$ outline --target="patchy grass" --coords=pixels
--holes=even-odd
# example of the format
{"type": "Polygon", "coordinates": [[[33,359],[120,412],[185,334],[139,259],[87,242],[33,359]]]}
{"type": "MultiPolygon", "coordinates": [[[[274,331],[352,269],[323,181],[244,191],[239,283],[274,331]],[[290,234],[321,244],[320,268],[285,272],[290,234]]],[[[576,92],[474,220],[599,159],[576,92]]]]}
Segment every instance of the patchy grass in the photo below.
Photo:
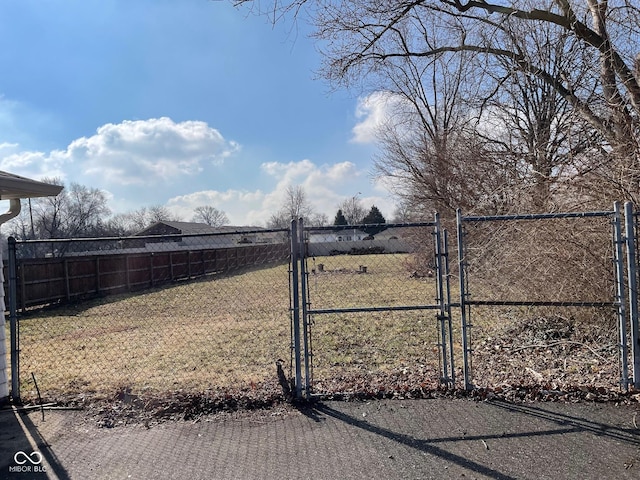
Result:
{"type": "MultiPolygon", "coordinates": [[[[398,369],[420,369],[427,365],[437,368],[438,362],[435,316],[433,311],[423,312],[382,312],[347,314],[329,314],[316,316],[313,326],[314,378],[316,389],[320,391],[331,390],[330,384],[336,379],[344,376],[385,374],[398,369]]],[[[437,380],[437,373],[430,380],[437,380]]]]}
{"type": "MultiPolygon", "coordinates": [[[[320,391],[331,389],[329,384],[336,378],[345,376],[383,374],[398,368],[419,368],[425,365],[438,365],[436,317],[434,310],[396,311],[356,313],[333,313],[312,315],[313,358],[315,387],[320,391]]],[[[408,268],[409,256],[405,254],[319,257],[308,261],[311,309],[338,309],[342,308],[433,305],[436,301],[436,284],[433,278],[412,279],[408,268]]]]}
{"type": "Polygon", "coordinates": [[[327,257],[318,257],[308,260],[309,285],[312,307],[316,309],[358,307],[416,305],[434,304],[436,300],[435,278],[416,279],[409,276],[409,254],[388,254],[386,255],[357,255],[353,256],[343,255],[327,257]],[[366,267],[366,273],[361,273],[361,267],[366,267]]]}
{"type": "Polygon", "coordinates": [[[115,296],[74,305],[35,312],[21,319],[21,367],[24,397],[32,397],[35,392],[29,381],[31,372],[35,373],[41,388],[49,396],[82,393],[97,396],[110,395],[119,390],[131,390],[140,392],[185,389],[204,390],[212,386],[223,387],[259,382],[274,371],[274,360],[289,357],[288,266],[279,266],[265,269],[181,284],[134,295],[115,296]]]}
{"type": "MultiPolygon", "coordinates": [[[[22,395],[27,400],[35,398],[36,392],[30,376],[33,371],[44,397],[52,399],[77,395],[99,398],[112,396],[116,392],[161,393],[171,391],[205,391],[212,389],[252,388],[275,377],[275,361],[283,358],[288,365],[290,357],[290,322],[287,264],[273,267],[184,283],[141,293],[107,297],[78,304],[36,311],[20,318],[22,395]]],[[[316,315],[312,327],[316,378],[362,369],[383,371],[399,365],[438,362],[432,348],[436,338],[434,312],[393,312],[350,315],[316,315]]],[[[434,279],[410,279],[404,264],[408,255],[321,256],[310,262],[309,289],[313,308],[398,305],[433,303],[435,295],[434,279]],[[367,273],[359,273],[359,265],[367,265],[367,273]],[[319,272],[317,263],[323,263],[325,272],[319,272]]]]}
{"type": "MultiPolygon", "coordinates": [[[[336,378],[387,373],[398,368],[419,368],[425,365],[438,365],[436,317],[434,310],[317,314],[312,317],[314,380],[315,387],[320,391],[330,389],[329,383],[336,378]]],[[[433,278],[412,279],[408,268],[409,254],[388,254],[384,255],[341,255],[329,257],[318,257],[308,261],[311,309],[337,309],[341,308],[432,305],[436,303],[436,284],[433,278]]]]}
{"type": "MultiPolygon", "coordinates": [[[[35,400],[36,392],[30,376],[34,372],[45,400],[156,398],[186,398],[193,403],[192,395],[204,395],[204,403],[237,397],[238,391],[251,402],[280,395],[274,362],[280,358],[288,366],[291,354],[288,265],[282,265],[225,276],[215,276],[131,295],[111,296],[74,305],[34,311],[20,318],[22,399],[35,400]]],[[[615,325],[607,321],[609,312],[564,311],[566,319],[542,310],[472,308],[473,381],[477,386],[524,385],[541,384],[548,391],[580,385],[614,388],[618,382],[615,325]],[[579,320],[604,315],[602,322],[579,320]]],[[[313,314],[311,328],[314,388],[319,392],[369,391],[374,393],[437,387],[439,364],[435,310],[313,314]]],[[[412,278],[409,274],[410,255],[375,255],[318,257],[308,260],[308,288],[311,309],[374,307],[435,304],[436,291],[434,278],[412,278]]],[[[462,379],[459,314],[454,310],[454,344],[457,378],[462,379]]]]}

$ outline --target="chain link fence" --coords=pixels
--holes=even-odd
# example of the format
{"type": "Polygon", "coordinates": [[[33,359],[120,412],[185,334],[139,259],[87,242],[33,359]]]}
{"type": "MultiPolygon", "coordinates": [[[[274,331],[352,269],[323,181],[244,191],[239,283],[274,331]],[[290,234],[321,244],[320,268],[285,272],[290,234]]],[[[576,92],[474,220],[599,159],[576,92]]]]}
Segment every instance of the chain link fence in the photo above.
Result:
{"type": "Polygon", "coordinates": [[[621,309],[616,274],[615,212],[611,211],[574,215],[560,214],[502,217],[461,217],[464,283],[464,308],[471,377],[469,381],[475,386],[537,385],[549,392],[557,392],[570,386],[583,385],[598,388],[616,388],[624,378],[618,360],[620,344],[618,335],[620,318],[627,322],[621,309]]]}
{"type": "Polygon", "coordinates": [[[193,395],[213,401],[237,402],[238,397],[268,402],[288,395],[343,394],[417,396],[441,387],[490,387],[498,390],[507,385],[535,386],[550,395],[575,385],[609,389],[639,381],[627,367],[636,341],[628,333],[638,326],[626,317],[624,266],[620,212],[602,212],[486,217],[458,216],[458,243],[442,229],[439,220],[420,224],[327,227],[277,230],[254,229],[219,230],[215,233],[155,235],[120,238],[9,242],[14,252],[15,274],[4,275],[14,287],[10,302],[18,320],[13,351],[19,355],[18,391],[24,401],[78,402],[105,399],[162,399],[193,395]]]}
{"type": "Polygon", "coordinates": [[[289,278],[288,230],[243,230],[215,235],[179,235],[62,241],[16,242],[17,288],[16,302],[19,309],[20,390],[23,401],[33,401],[40,393],[45,401],[80,401],[86,398],[134,398],[138,396],[161,398],[181,393],[259,392],[263,396],[278,394],[275,361],[283,358],[286,366],[290,357],[289,278]]]}
{"type": "Polygon", "coordinates": [[[436,313],[441,303],[437,287],[437,271],[434,250],[434,223],[412,225],[336,227],[320,229],[308,227],[305,231],[306,314],[308,326],[310,392],[318,394],[360,393],[380,395],[438,388],[443,357],[440,353],[440,338],[436,313]]]}

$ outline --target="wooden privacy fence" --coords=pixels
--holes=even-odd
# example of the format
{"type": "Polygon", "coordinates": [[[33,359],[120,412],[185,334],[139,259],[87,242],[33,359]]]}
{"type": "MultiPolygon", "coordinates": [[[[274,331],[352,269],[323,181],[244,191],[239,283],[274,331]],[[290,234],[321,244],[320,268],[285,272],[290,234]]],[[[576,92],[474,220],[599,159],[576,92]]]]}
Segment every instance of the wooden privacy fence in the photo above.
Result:
{"type": "Polygon", "coordinates": [[[181,280],[186,280],[213,274],[229,272],[240,268],[272,264],[289,260],[289,244],[268,244],[209,249],[166,251],[157,252],[125,253],[17,260],[17,306],[23,310],[29,307],[76,300],[84,297],[137,291],[181,280]]]}

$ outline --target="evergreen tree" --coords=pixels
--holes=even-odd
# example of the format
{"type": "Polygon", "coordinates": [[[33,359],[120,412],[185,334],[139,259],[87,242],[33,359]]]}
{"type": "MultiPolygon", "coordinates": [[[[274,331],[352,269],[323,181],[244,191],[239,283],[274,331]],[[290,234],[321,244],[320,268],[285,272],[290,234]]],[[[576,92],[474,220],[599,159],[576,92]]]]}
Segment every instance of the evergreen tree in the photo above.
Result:
{"type": "Polygon", "coordinates": [[[347,219],[346,218],[343,213],[342,209],[339,209],[335,217],[333,225],[348,225],[347,219]]]}
{"type": "MultiPolygon", "coordinates": [[[[365,225],[380,225],[386,223],[386,220],[378,208],[374,204],[368,213],[361,222],[365,225]]],[[[382,226],[377,226],[375,227],[368,227],[364,228],[365,232],[371,235],[375,235],[386,228],[382,226]]]]}
{"type": "Polygon", "coordinates": [[[363,219],[362,223],[366,225],[378,224],[382,224],[386,223],[386,220],[378,208],[374,204],[370,210],[368,214],[363,219]]]}
{"type": "Polygon", "coordinates": [[[366,212],[362,205],[360,200],[357,195],[355,195],[349,198],[348,198],[338,205],[338,207],[342,212],[346,220],[348,225],[356,225],[361,224],[366,212]]]}

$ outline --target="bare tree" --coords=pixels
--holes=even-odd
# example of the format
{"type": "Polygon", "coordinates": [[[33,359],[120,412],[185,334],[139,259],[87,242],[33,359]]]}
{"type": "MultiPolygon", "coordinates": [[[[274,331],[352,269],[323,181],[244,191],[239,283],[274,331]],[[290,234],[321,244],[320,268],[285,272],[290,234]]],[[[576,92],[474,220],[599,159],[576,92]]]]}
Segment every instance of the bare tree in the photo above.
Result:
{"type": "MultiPolygon", "coordinates": [[[[316,34],[324,56],[323,74],[333,85],[376,84],[379,80],[378,75],[395,62],[408,58],[432,61],[445,55],[462,56],[478,65],[485,65],[484,72],[490,72],[497,66],[507,76],[524,76],[541,82],[570,106],[571,110],[593,129],[599,153],[593,162],[586,155],[567,173],[586,178],[591,177],[606,183],[608,195],[639,201],[640,148],[638,119],[640,115],[640,55],[637,50],[637,39],[640,35],[640,7],[626,0],[551,0],[544,2],[529,0],[504,2],[451,0],[380,2],[376,0],[359,0],[348,2],[290,0],[271,3],[274,20],[290,13],[296,16],[301,8],[307,8],[316,26],[316,34]],[[587,68],[553,70],[537,56],[530,43],[514,41],[514,34],[535,31],[547,31],[549,45],[564,44],[575,53],[574,64],[587,68]]],[[[474,75],[464,79],[467,85],[478,84],[499,90],[507,83],[492,83],[491,77],[474,75]]],[[[238,0],[236,4],[253,2],[238,0]]]]}
{"type": "Polygon", "coordinates": [[[129,236],[141,230],[141,224],[136,222],[131,213],[118,213],[111,216],[106,223],[105,228],[105,236],[129,236]]]}
{"type": "Polygon", "coordinates": [[[72,183],[68,190],[64,190],[61,194],[66,192],[67,200],[67,209],[65,213],[65,236],[72,238],[82,236],[93,236],[97,235],[101,232],[103,223],[111,212],[107,204],[108,200],[104,192],[99,189],[89,187],[76,183],[72,183]]]}
{"type": "Polygon", "coordinates": [[[156,205],[151,207],[142,207],[132,211],[116,214],[109,218],[105,225],[104,230],[105,235],[112,236],[126,236],[135,234],[157,222],[168,221],[181,221],[181,219],[169,211],[166,207],[160,205],[156,205]]]}
{"type": "Polygon", "coordinates": [[[20,213],[14,218],[2,226],[7,236],[11,236],[17,239],[26,240],[35,238],[35,234],[32,234],[32,228],[33,224],[30,218],[29,208],[27,202],[23,200],[20,213]]]}
{"type": "Polygon", "coordinates": [[[280,211],[271,215],[266,223],[267,228],[276,229],[284,229],[289,227],[292,219],[289,218],[280,211]]]}
{"type": "Polygon", "coordinates": [[[271,216],[267,223],[269,228],[287,228],[292,220],[302,218],[308,222],[314,214],[314,210],[309,201],[306,193],[302,185],[292,186],[291,185],[286,188],[284,200],[278,212],[271,216]]]}
{"type": "Polygon", "coordinates": [[[314,213],[309,217],[308,222],[309,227],[310,226],[319,227],[325,226],[329,224],[329,218],[327,214],[323,213],[314,213]]]}
{"type": "Polygon", "coordinates": [[[135,210],[124,213],[118,214],[111,218],[109,223],[113,232],[122,235],[131,235],[147,228],[156,222],[169,221],[179,221],[171,215],[167,208],[161,205],[155,205],[150,207],[145,206],[135,210]]]}
{"type": "Polygon", "coordinates": [[[430,218],[435,210],[450,216],[459,208],[468,212],[483,213],[503,213],[510,210],[515,201],[512,197],[512,193],[517,190],[514,186],[516,173],[505,167],[502,159],[486,148],[485,142],[475,136],[467,136],[464,132],[450,132],[447,139],[446,150],[442,144],[439,150],[422,131],[418,130],[408,139],[406,135],[400,136],[397,131],[389,130],[382,135],[382,154],[376,159],[376,167],[379,174],[393,179],[395,191],[419,218],[430,218]]]}
{"type": "Polygon", "coordinates": [[[517,172],[512,159],[496,153],[494,147],[477,132],[478,110],[471,99],[478,97],[477,88],[465,89],[464,79],[474,73],[474,66],[463,56],[457,58],[449,54],[444,54],[437,58],[426,61],[418,58],[404,57],[380,68],[378,76],[393,100],[387,103],[389,120],[379,127],[378,137],[381,153],[375,158],[376,170],[379,175],[391,179],[397,193],[420,217],[431,217],[434,211],[451,214],[458,208],[480,212],[499,213],[509,209],[514,203],[514,188],[517,183],[517,172]]]}
{"type": "Polygon", "coordinates": [[[216,227],[228,224],[229,220],[226,214],[222,211],[210,205],[200,206],[194,209],[194,215],[192,219],[193,222],[199,222],[208,224],[208,225],[216,227]]]}
{"type": "Polygon", "coordinates": [[[313,213],[313,208],[310,203],[304,188],[300,185],[295,186],[288,186],[286,190],[284,203],[282,207],[283,210],[290,219],[305,218],[309,218],[313,213]]]}
{"type": "Polygon", "coordinates": [[[154,223],[168,221],[180,221],[177,217],[171,214],[167,207],[157,204],[148,208],[147,213],[147,222],[149,225],[154,223]]]}
{"type": "MultiPolygon", "coordinates": [[[[38,238],[68,238],[93,236],[101,234],[104,222],[110,213],[107,197],[103,191],[76,183],[71,183],[69,187],[64,189],[58,196],[32,200],[29,210],[29,216],[20,218],[22,234],[29,232],[29,237],[34,236],[38,238]],[[24,225],[27,221],[31,224],[29,229],[24,225]]],[[[44,178],[44,182],[60,185],[64,185],[60,178],[44,178]]]]}
{"type": "MultiPolygon", "coordinates": [[[[597,133],[577,113],[571,106],[549,83],[534,75],[519,71],[513,72],[509,59],[497,57],[491,69],[485,69],[485,75],[491,79],[493,85],[499,85],[490,96],[482,99],[480,121],[481,134],[490,142],[495,153],[506,159],[516,168],[520,193],[520,205],[531,211],[551,211],[561,203],[566,203],[568,180],[575,181],[581,159],[587,158],[592,159],[599,140],[597,133]]],[[[556,34],[547,24],[534,29],[532,25],[520,25],[520,30],[509,32],[511,44],[519,51],[527,52],[527,56],[555,77],[562,77],[569,71],[575,79],[588,74],[590,67],[567,34],[556,34]]]]}
{"type": "Polygon", "coordinates": [[[362,223],[362,220],[366,214],[366,211],[357,195],[348,198],[341,203],[338,207],[339,211],[340,209],[346,220],[349,225],[357,225],[362,223]]]}
{"type": "Polygon", "coordinates": [[[393,212],[392,223],[407,223],[420,220],[420,218],[414,211],[412,207],[407,201],[401,200],[396,206],[393,212]]]}
{"type": "MultiPolygon", "coordinates": [[[[475,61],[483,60],[487,65],[506,64],[513,75],[521,74],[542,82],[571,106],[573,110],[599,134],[601,150],[607,152],[608,169],[613,172],[607,179],[617,194],[632,198],[638,195],[638,115],[640,111],[639,58],[633,48],[640,33],[639,10],[633,3],[590,0],[583,2],[563,0],[550,1],[543,5],[536,1],[512,2],[463,2],[446,0],[427,2],[403,2],[381,10],[379,2],[362,0],[357,2],[322,8],[317,17],[318,36],[327,41],[325,76],[337,83],[348,82],[367,73],[377,73],[396,58],[437,59],[445,53],[457,55],[473,54],[475,61]],[[563,42],[578,53],[577,58],[590,69],[553,71],[531,49],[531,43],[514,42],[514,32],[546,30],[552,45],[563,42]]],[[[477,82],[480,78],[468,79],[477,82]]]]}
{"type": "MultiPolygon", "coordinates": [[[[35,232],[36,238],[64,238],[64,229],[63,224],[64,212],[68,202],[68,198],[63,190],[58,196],[35,199],[32,202],[33,231],[35,232]]],[[[63,185],[62,179],[58,177],[52,178],[42,178],[43,182],[52,184],[63,185]]]]}

